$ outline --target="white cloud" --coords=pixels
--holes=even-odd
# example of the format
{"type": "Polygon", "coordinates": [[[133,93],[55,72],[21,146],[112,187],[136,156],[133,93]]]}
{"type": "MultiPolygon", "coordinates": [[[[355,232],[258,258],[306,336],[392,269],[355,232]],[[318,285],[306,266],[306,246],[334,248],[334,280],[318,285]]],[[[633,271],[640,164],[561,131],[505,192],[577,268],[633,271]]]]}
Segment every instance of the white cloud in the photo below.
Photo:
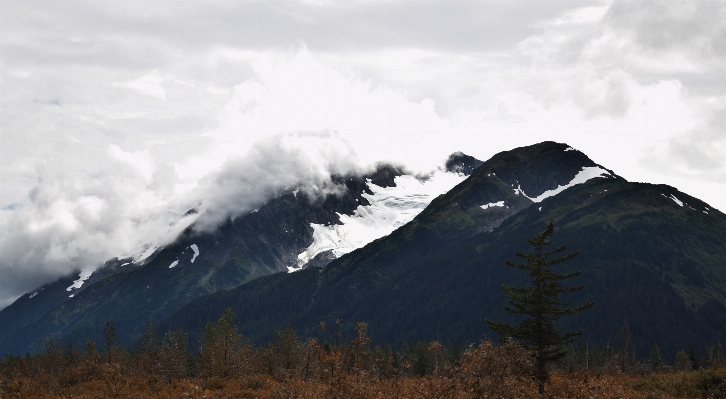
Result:
{"type": "Polygon", "coordinates": [[[179,79],[169,74],[163,76],[156,70],[148,74],[124,83],[116,82],[112,85],[115,87],[119,87],[128,89],[140,94],[153,97],[163,101],[167,101],[167,90],[164,86],[165,83],[170,82],[186,86],[190,86],[192,85],[179,79]]]}
{"type": "Polygon", "coordinates": [[[108,149],[107,153],[112,157],[122,163],[127,165],[135,170],[148,182],[152,180],[155,169],[156,169],[152,161],[149,156],[148,151],[132,153],[124,151],[117,145],[111,144],[108,149]]]}

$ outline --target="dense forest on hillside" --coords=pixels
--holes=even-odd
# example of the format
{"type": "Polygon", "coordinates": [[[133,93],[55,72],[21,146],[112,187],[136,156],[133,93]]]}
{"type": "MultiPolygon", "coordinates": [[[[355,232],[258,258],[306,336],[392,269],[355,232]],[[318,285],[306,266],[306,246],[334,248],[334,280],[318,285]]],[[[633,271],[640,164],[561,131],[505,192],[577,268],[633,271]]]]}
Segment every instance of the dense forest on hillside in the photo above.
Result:
{"type": "MultiPolygon", "coordinates": [[[[519,345],[510,341],[498,344],[486,341],[459,348],[436,342],[405,343],[399,350],[387,345],[372,345],[365,323],[357,323],[354,334],[347,337],[341,321],[331,326],[321,323],[318,337],[301,340],[292,328],[279,329],[269,344],[256,346],[240,334],[232,311],[228,310],[219,320],[207,324],[195,354],[189,351],[188,337],[182,329],[171,330],[160,336],[151,323],[130,348],[117,344],[114,324],[109,321],[103,331],[104,341],[99,345],[90,340],[81,345],[75,342],[64,344],[52,338],[44,340],[40,351],[24,356],[6,356],[0,363],[0,397],[51,398],[67,397],[96,398],[136,397],[141,398],[246,398],[250,397],[277,398],[508,398],[537,397],[536,384],[530,377],[533,364],[531,356],[519,345]]],[[[726,356],[718,343],[701,356],[680,351],[673,364],[668,364],[656,345],[645,362],[636,361],[628,325],[623,324],[619,346],[600,348],[582,344],[568,347],[568,355],[553,367],[547,390],[549,397],[574,398],[696,398],[705,390],[714,398],[726,397],[726,356]]]]}
{"type": "MultiPolygon", "coordinates": [[[[682,348],[702,354],[716,341],[726,342],[726,290],[725,217],[686,209],[660,194],[668,187],[604,180],[578,185],[504,220],[498,228],[465,238],[453,237],[447,223],[473,225],[464,212],[442,211],[463,202],[455,190],[433,202],[417,219],[386,237],[338,259],[322,269],[309,268],[295,273],[265,276],[227,291],[222,291],[191,301],[159,325],[162,331],[181,326],[190,336],[190,345],[194,348],[206,323],[229,307],[239,316],[241,332],[255,343],[270,341],[277,326],[292,325],[302,336],[315,336],[319,321],[345,320],[349,335],[356,321],[367,322],[372,339],[399,347],[405,341],[444,341],[463,346],[493,332],[484,319],[511,322],[517,320],[503,310],[507,299],[500,289],[501,283],[520,286],[526,282],[521,274],[505,265],[531,236],[553,218],[559,227],[554,242],[582,253],[562,266],[561,273],[581,271],[572,284],[585,286],[585,290],[564,296],[573,303],[596,302],[595,307],[576,318],[562,320],[561,327],[569,331],[585,330],[581,341],[601,347],[616,345],[620,326],[626,319],[631,327],[636,355],[645,360],[656,343],[670,363],[682,348]],[[434,216],[447,214],[433,222],[434,216]]],[[[697,205],[697,200],[678,193],[680,197],[697,205]]]]}

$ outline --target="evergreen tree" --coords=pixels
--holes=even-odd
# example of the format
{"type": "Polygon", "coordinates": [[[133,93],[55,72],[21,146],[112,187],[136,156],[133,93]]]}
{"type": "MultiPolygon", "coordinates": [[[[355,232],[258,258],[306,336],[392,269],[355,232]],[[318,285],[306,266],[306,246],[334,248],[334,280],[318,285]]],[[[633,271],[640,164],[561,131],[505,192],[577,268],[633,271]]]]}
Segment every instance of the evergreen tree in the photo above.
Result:
{"type": "Polygon", "coordinates": [[[117,339],[116,334],[116,330],[114,325],[108,318],[105,325],[103,334],[105,339],[104,347],[105,353],[106,351],[108,361],[111,362],[112,358],[112,350],[113,346],[117,339]]]}
{"type": "Polygon", "coordinates": [[[566,244],[546,252],[546,247],[553,243],[549,240],[554,232],[554,223],[551,219],[546,229],[527,242],[533,247],[534,253],[516,253],[515,255],[524,259],[527,263],[516,263],[508,260],[504,262],[509,266],[528,272],[532,280],[530,286],[518,287],[502,284],[502,289],[510,299],[505,310],[511,313],[525,315],[524,319],[517,325],[487,321],[488,325],[502,337],[512,337],[521,343],[531,352],[535,362],[534,378],[539,381],[539,395],[544,395],[544,385],[549,377],[547,365],[559,360],[568,352],[562,347],[570,343],[583,331],[573,332],[560,332],[555,323],[561,316],[578,314],[595,304],[590,302],[583,305],[570,307],[570,303],[558,300],[559,294],[575,292],[583,288],[582,286],[562,286],[561,282],[580,274],[580,271],[563,274],[554,273],[550,268],[577,256],[578,251],[559,257],[550,258],[565,250],[566,244]]]}
{"type": "Polygon", "coordinates": [[[244,358],[243,353],[242,337],[234,323],[235,315],[230,308],[227,308],[223,316],[215,322],[211,322],[206,324],[202,339],[200,351],[200,361],[202,368],[202,372],[206,375],[224,377],[229,377],[233,376],[239,372],[243,365],[244,358]]]}
{"type": "Polygon", "coordinates": [[[51,375],[57,375],[63,366],[63,352],[59,339],[52,337],[48,337],[41,342],[42,352],[42,356],[38,356],[41,368],[47,373],[51,375]]]}
{"type": "Polygon", "coordinates": [[[708,353],[710,362],[709,367],[726,367],[726,356],[723,351],[720,342],[718,342],[710,348],[709,347],[708,353]]]}
{"type": "Polygon", "coordinates": [[[166,333],[160,345],[158,353],[158,362],[157,369],[167,382],[180,378],[186,375],[188,370],[188,354],[186,349],[188,342],[187,334],[180,328],[175,330],[171,330],[166,333]]]}
{"type": "Polygon", "coordinates": [[[157,361],[158,350],[157,345],[157,332],[152,322],[149,321],[143,334],[136,341],[132,355],[135,363],[136,372],[140,374],[155,374],[155,369],[157,361]]]}
{"type": "Polygon", "coordinates": [[[139,347],[139,351],[143,353],[149,353],[154,351],[156,347],[157,336],[157,332],[153,322],[149,321],[148,320],[145,330],[143,334],[140,338],[138,343],[139,347]]]}
{"type": "Polygon", "coordinates": [[[625,373],[630,371],[636,363],[634,346],[631,331],[626,319],[621,326],[619,336],[619,363],[621,372],[625,373]]]}
{"type": "Polygon", "coordinates": [[[678,371],[692,371],[692,365],[690,360],[687,354],[681,349],[677,354],[675,358],[674,364],[674,368],[678,371]]]}
{"type": "Polygon", "coordinates": [[[691,368],[692,370],[696,370],[700,367],[699,366],[698,358],[695,352],[695,349],[693,345],[691,345],[688,355],[689,360],[691,364],[691,368]]]}
{"type": "Polygon", "coordinates": [[[277,359],[277,363],[282,368],[286,370],[295,370],[302,360],[302,349],[295,330],[289,326],[284,330],[276,330],[275,335],[271,344],[273,350],[277,359]]]}
{"type": "Polygon", "coordinates": [[[590,349],[587,344],[581,342],[575,349],[577,369],[581,370],[590,370],[590,349]]]}
{"type": "Polygon", "coordinates": [[[651,372],[661,372],[665,365],[665,361],[662,353],[658,345],[654,344],[651,350],[648,363],[650,368],[651,372]]]}
{"type": "Polygon", "coordinates": [[[600,368],[605,366],[605,353],[594,343],[589,350],[589,368],[600,368]]]}

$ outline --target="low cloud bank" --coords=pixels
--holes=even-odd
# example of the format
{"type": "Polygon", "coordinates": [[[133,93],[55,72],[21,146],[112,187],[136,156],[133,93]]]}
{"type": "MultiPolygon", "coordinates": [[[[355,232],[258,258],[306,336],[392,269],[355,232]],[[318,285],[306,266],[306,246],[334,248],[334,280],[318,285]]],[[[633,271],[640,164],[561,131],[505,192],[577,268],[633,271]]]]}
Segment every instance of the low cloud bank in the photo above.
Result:
{"type": "Polygon", "coordinates": [[[361,171],[352,148],[334,132],[288,132],[265,137],[250,146],[246,153],[230,159],[220,169],[199,179],[192,190],[178,190],[178,177],[165,166],[158,165],[143,152],[129,153],[113,145],[108,148],[109,162],[91,175],[78,176],[51,162],[38,170],[39,180],[31,192],[28,203],[19,208],[0,210],[0,276],[0,308],[7,306],[22,294],[77,270],[93,270],[112,257],[135,255],[145,244],[162,245],[171,241],[184,229],[196,220],[195,229],[199,231],[211,230],[227,219],[246,214],[286,190],[298,188],[314,198],[340,189],[331,183],[331,175],[361,171]],[[200,213],[191,217],[181,217],[189,208],[196,208],[200,213]]]}
{"type": "Polygon", "coordinates": [[[229,217],[233,218],[248,213],[286,190],[300,189],[313,199],[331,193],[339,192],[342,188],[334,185],[331,181],[331,175],[362,171],[361,167],[357,165],[355,154],[351,147],[336,134],[329,132],[311,133],[305,132],[284,133],[264,138],[257,142],[245,156],[230,160],[223,166],[222,170],[203,182],[198,189],[198,195],[202,200],[199,218],[194,228],[199,231],[212,230],[229,217]]]}

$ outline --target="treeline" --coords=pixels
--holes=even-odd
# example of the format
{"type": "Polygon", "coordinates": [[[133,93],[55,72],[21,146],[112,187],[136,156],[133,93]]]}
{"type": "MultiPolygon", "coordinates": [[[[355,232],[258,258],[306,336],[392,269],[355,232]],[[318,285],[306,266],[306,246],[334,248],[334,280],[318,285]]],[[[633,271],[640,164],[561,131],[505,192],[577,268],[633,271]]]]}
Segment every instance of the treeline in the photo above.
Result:
{"type": "MultiPolygon", "coordinates": [[[[497,344],[487,341],[460,349],[437,342],[405,344],[398,350],[386,345],[373,346],[363,323],[358,323],[354,334],[346,338],[341,321],[329,327],[322,322],[319,337],[301,340],[292,328],[278,330],[268,345],[254,345],[239,333],[230,309],[218,320],[207,324],[196,352],[190,352],[186,332],[173,329],[160,336],[151,323],[130,348],[117,344],[115,326],[109,320],[103,330],[104,341],[99,345],[93,342],[63,344],[52,338],[44,340],[40,351],[23,357],[7,356],[0,362],[0,398],[20,397],[47,398],[63,397],[112,398],[130,397],[151,398],[205,397],[232,398],[240,397],[379,398],[395,397],[446,398],[494,398],[537,397],[537,387],[531,378],[533,363],[531,355],[513,341],[497,344]]],[[[705,388],[713,398],[726,397],[726,360],[718,344],[700,359],[678,356],[674,365],[667,364],[655,347],[649,363],[638,363],[624,333],[619,348],[578,345],[569,348],[567,356],[555,366],[547,391],[552,397],[583,398],[595,397],[608,398],[698,397],[705,388]]]]}
{"type": "Polygon", "coordinates": [[[612,374],[619,373],[641,375],[652,373],[685,372],[702,369],[721,368],[726,367],[726,353],[719,342],[710,345],[700,357],[696,352],[695,348],[692,344],[687,352],[683,348],[677,352],[673,361],[669,362],[657,344],[653,344],[648,357],[642,360],[637,357],[632,334],[628,324],[625,320],[620,328],[617,345],[613,346],[608,344],[603,347],[581,343],[567,347],[567,355],[560,363],[561,367],[570,371],[595,370],[612,374]]]}

